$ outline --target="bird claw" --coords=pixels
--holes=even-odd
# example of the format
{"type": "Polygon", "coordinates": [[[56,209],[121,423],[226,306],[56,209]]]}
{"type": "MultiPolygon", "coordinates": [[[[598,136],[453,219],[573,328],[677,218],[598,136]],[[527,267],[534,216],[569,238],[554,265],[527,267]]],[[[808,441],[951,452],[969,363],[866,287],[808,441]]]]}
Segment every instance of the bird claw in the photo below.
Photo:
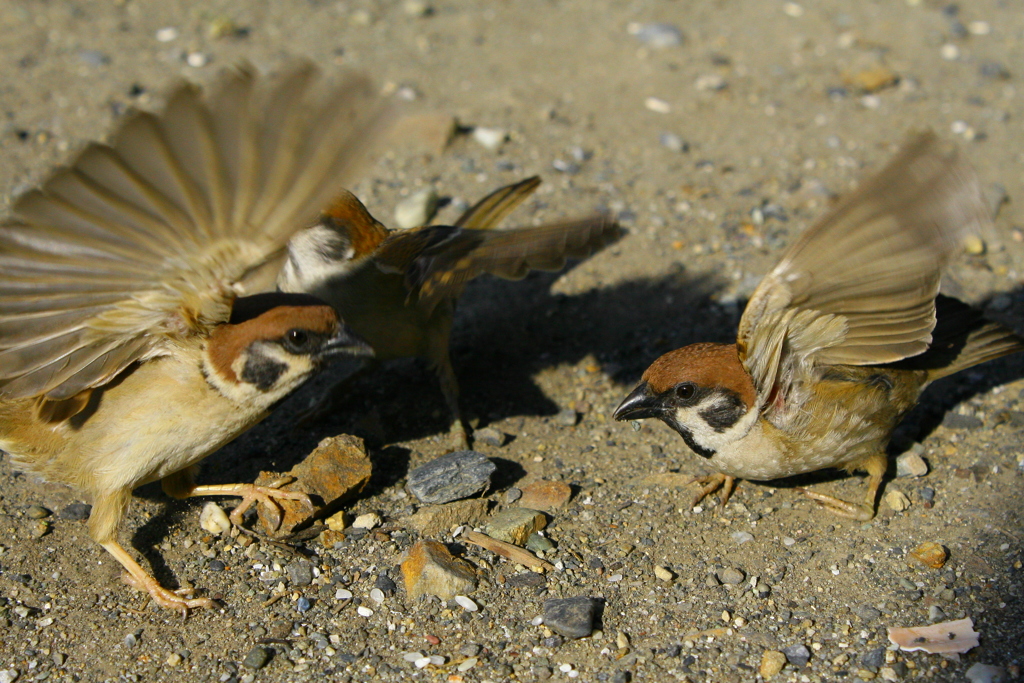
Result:
{"type": "Polygon", "coordinates": [[[851,503],[828,495],[801,488],[795,489],[817,503],[827,511],[838,516],[859,521],[870,521],[875,515],[874,509],[868,505],[851,503]]]}
{"type": "Polygon", "coordinates": [[[720,510],[724,508],[732,494],[735,488],[735,478],[721,473],[716,473],[705,476],[692,478],[687,484],[697,483],[701,485],[701,489],[694,498],[690,507],[695,507],[705,498],[717,490],[722,489],[719,495],[721,500],[720,510]]]}
{"type": "Polygon", "coordinates": [[[470,445],[469,436],[465,427],[458,418],[453,423],[449,431],[450,442],[455,451],[462,451],[470,449],[470,445]]]}
{"type": "Polygon", "coordinates": [[[150,599],[162,608],[175,610],[181,612],[183,617],[188,615],[189,610],[203,608],[214,608],[218,605],[210,598],[193,598],[189,597],[196,591],[192,588],[181,588],[173,591],[160,586],[154,578],[147,575],[143,578],[137,577],[126,571],[121,578],[128,585],[149,595],[150,599]]]}
{"type": "Polygon", "coordinates": [[[312,502],[308,495],[302,492],[284,491],[276,486],[259,486],[252,484],[245,484],[238,492],[242,497],[242,502],[229,514],[229,519],[234,526],[242,526],[242,519],[245,512],[255,503],[259,503],[272,530],[276,530],[280,527],[283,517],[283,511],[275,499],[300,501],[311,513],[314,509],[312,502]]]}

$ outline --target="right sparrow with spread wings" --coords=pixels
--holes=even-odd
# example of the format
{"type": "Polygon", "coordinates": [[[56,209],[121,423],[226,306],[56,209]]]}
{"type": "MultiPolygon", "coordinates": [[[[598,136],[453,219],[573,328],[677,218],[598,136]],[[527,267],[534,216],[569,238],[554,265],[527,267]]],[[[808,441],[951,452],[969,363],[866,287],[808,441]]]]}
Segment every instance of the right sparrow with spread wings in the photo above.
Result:
{"type": "Polygon", "coordinates": [[[941,274],[967,237],[987,223],[987,211],[975,173],[954,148],[925,133],[911,140],[888,166],[844,200],[799,239],[753,293],[741,319],[736,344],[697,343],[662,355],[645,371],[639,384],[613,413],[616,420],[660,419],[678,433],[690,448],[719,472],[698,480],[704,485],[695,502],[722,486],[723,505],[738,478],[765,481],[832,467],[869,472],[868,492],[863,505],[808,491],[804,493],[836,514],[866,521],[874,516],[877,493],[888,466],[886,448],[893,430],[930,382],[975,365],[1024,349],[1024,340],[963,303],[938,294],[941,274]]]}
{"type": "MultiPolygon", "coordinates": [[[[379,361],[405,357],[427,358],[436,370],[451,417],[452,446],[458,450],[470,447],[458,404],[458,384],[449,356],[449,339],[456,302],[468,281],[485,273],[512,280],[522,279],[532,270],[558,271],[569,258],[584,258],[623,236],[618,224],[606,216],[598,215],[565,223],[505,230],[492,229],[538,187],[540,180],[534,177],[496,190],[466,211],[452,226],[434,225],[408,230],[390,230],[373,218],[356,196],[344,191],[314,225],[295,236],[289,244],[288,257],[277,281],[280,291],[311,293],[333,305],[351,328],[367,340],[374,350],[374,358],[367,368],[379,361]]],[[[347,390],[348,380],[330,390],[308,417],[318,417],[329,412],[347,390]]]]}

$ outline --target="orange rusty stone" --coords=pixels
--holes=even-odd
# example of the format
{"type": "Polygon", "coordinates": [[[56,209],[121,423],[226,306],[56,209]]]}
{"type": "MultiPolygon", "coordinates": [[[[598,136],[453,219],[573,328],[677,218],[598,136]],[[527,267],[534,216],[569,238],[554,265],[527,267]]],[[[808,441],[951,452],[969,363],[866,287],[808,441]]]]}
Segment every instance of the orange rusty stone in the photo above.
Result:
{"type": "Polygon", "coordinates": [[[522,497],[515,503],[519,506],[532,509],[550,511],[562,507],[568,503],[573,494],[571,487],[567,483],[544,480],[539,480],[522,487],[522,497]]]}
{"type": "Polygon", "coordinates": [[[434,595],[446,600],[458,595],[465,595],[476,589],[476,578],[474,570],[466,563],[452,556],[445,545],[435,541],[421,540],[409,549],[407,558],[400,565],[408,597],[413,599],[425,595],[434,595]]]}
{"type": "Polygon", "coordinates": [[[925,542],[920,545],[909,552],[910,557],[927,566],[934,569],[941,569],[945,564],[948,558],[948,551],[940,544],[933,542],[925,542]]]}

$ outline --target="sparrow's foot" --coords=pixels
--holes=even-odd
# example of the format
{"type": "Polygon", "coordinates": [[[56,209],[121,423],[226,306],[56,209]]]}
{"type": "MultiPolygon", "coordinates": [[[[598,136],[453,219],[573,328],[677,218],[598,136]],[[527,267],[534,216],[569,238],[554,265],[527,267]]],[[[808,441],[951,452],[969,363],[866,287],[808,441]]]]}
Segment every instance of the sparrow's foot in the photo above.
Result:
{"type": "Polygon", "coordinates": [[[716,473],[708,476],[693,478],[690,483],[696,483],[701,485],[701,489],[692,501],[691,507],[695,507],[705,498],[717,490],[721,489],[719,495],[722,509],[726,505],[735,488],[735,477],[729,476],[722,473],[716,473]]]}
{"type": "Polygon", "coordinates": [[[461,420],[455,420],[452,425],[449,431],[449,439],[454,451],[461,451],[470,449],[469,435],[466,428],[463,424],[461,420]]]}
{"type": "Polygon", "coordinates": [[[163,587],[130,556],[116,541],[107,541],[100,544],[127,570],[123,576],[125,583],[141,591],[147,592],[152,600],[161,607],[178,611],[187,616],[189,609],[206,608],[214,608],[218,605],[213,600],[206,598],[189,598],[194,589],[186,588],[172,591],[163,587]]]}
{"type": "Polygon", "coordinates": [[[252,484],[212,485],[198,486],[191,492],[190,496],[211,495],[241,496],[242,502],[229,514],[229,519],[235,526],[241,526],[244,513],[255,503],[259,503],[262,507],[274,530],[279,527],[282,519],[283,512],[275,500],[289,500],[300,501],[311,513],[314,507],[307,493],[284,491],[277,487],[289,482],[283,481],[270,486],[259,486],[252,484]]]}
{"type": "Polygon", "coordinates": [[[827,495],[798,487],[797,491],[820,504],[825,510],[839,516],[860,521],[870,521],[875,515],[874,508],[868,505],[852,503],[827,495]]]}

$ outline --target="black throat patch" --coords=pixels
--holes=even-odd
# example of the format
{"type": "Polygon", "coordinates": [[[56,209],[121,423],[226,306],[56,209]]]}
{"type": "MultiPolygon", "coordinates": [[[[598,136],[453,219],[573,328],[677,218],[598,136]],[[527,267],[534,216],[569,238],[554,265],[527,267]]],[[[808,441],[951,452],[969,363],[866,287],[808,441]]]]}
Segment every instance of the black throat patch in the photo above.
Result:
{"type": "Polygon", "coordinates": [[[287,369],[287,365],[264,354],[257,344],[250,347],[241,375],[242,381],[252,384],[261,391],[265,392],[272,388],[287,369]]]}
{"type": "Polygon", "coordinates": [[[673,419],[669,418],[662,418],[664,422],[679,434],[690,449],[700,456],[706,459],[711,459],[717,452],[702,446],[695,441],[690,430],[680,424],[673,419]]]}

